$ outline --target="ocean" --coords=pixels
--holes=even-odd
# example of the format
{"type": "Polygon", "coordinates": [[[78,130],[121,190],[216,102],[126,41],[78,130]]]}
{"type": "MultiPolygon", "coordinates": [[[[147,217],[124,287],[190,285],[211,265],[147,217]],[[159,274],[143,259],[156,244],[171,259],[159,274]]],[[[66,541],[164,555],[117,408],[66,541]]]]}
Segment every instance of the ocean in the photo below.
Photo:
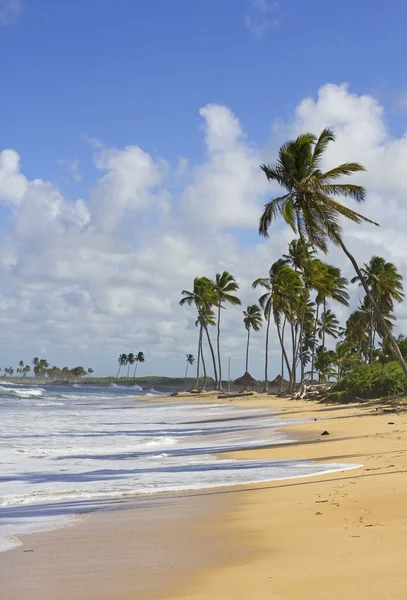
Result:
{"type": "Polygon", "coordinates": [[[112,502],[137,495],[200,489],[300,477],[353,468],[355,465],[319,464],[307,461],[230,460],[215,454],[240,448],[252,448],[293,441],[279,429],[287,422],[269,409],[237,407],[233,405],[179,402],[153,403],[148,398],[159,394],[153,390],[144,390],[136,386],[118,386],[100,387],[76,384],[69,386],[31,386],[27,383],[14,385],[3,381],[0,385],[0,550],[6,550],[19,544],[18,535],[65,526],[84,513],[108,506],[112,502]],[[143,397],[134,401],[135,395],[143,397]]]}

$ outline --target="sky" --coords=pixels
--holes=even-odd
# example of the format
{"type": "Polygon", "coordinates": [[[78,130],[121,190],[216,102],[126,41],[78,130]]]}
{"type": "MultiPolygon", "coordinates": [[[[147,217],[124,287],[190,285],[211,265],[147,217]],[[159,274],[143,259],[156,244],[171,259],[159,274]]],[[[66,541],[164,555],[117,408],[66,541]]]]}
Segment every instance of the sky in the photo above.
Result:
{"type": "MultiPolygon", "coordinates": [[[[139,374],[183,376],[186,352],[196,354],[198,337],[193,309],[178,306],[182,289],[191,289],[194,277],[228,270],[238,279],[243,306],[256,302],[258,293],[250,287],[284,253],[294,234],[281,223],[273,225],[269,241],[257,236],[257,225],[264,203],[280,191],[266,181],[258,165],[273,161],[281,143],[307,130],[317,134],[327,125],[334,128],[338,141],[327,152],[326,167],[355,159],[368,169],[353,180],[369,190],[362,212],[380,223],[380,229],[344,223],[346,244],[362,264],[375,254],[386,256],[407,277],[407,72],[406,3],[396,0],[345,0],[337,4],[320,0],[79,0],[0,0],[1,93],[0,98],[0,367],[5,368],[39,355],[55,365],[92,367],[97,375],[115,374],[118,353],[143,351],[146,357],[139,374]]],[[[224,310],[222,346],[225,363],[230,356],[233,378],[244,372],[245,334],[241,307],[224,310]]],[[[255,377],[263,376],[264,331],[253,335],[249,369],[255,377]]],[[[277,333],[272,329],[270,376],[275,377],[280,366],[277,333]]],[[[348,279],[353,276],[352,268],[336,248],[325,259],[340,266],[348,279]]],[[[407,331],[407,311],[404,305],[397,306],[398,331],[407,331]]],[[[346,319],[347,311],[333,303],[331,307],[340,319],[346,319]]],[[[352,307],[356,308],[359,291],[352,285],[352,307]]]]}

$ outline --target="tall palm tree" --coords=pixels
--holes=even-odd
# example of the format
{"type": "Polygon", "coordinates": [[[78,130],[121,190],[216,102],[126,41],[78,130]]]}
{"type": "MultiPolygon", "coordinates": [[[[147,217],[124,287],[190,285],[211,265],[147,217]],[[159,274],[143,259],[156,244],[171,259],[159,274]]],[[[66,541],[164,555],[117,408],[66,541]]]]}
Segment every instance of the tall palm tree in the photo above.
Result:
{"type": "Polygon", "coordinates": [[[127,374],[127,379],[129,378],[129,374],[130,366],[131,366],[136,362],[136,358],[134,354],[133,353],[129,353],[127,356],[127,363],[128,367],[127,374]]]}
{"type": "MultiPolygon", "coordinates": [[[[393,263],[387,262],[381,257],[373,256],[370,261],[363,266],[360,270],[366,284],[369,288],[372,294],[381,310],[383,315],[392,311],[394,307],[394,301],[398,302],[402,302],[404,295],[402,277],[393,263]]],[[[370,313],[369,326],[369,364],[372,360],[375,334],[378,328],[377,318],[375,324],[375,317],[374,308],[369,300],[365,309],[370,313]]],[[[359,282],[360,287],[362,283],[357,275],[351,281],[352,283],[359,282]]]]}
{"type": "Polygon", "coordinates": [[[185,379],[187,378],[188,367],[191,365],[191,366],[194,364],[195,360],[194,356],[191,354],[186,354],[186,368],[184,380],[185,379]]]}
{"type": "MultiPolygon", "coordinates": [[[[214,291],[214,283],[206,277],[196,277],[194,280],[193,289],[192,291],[184,290],[182,292],[183,297],[180,301],[181,306],[186,305],[190,306],[194,305],[196,308],[198,313],[198,317],[203,315],[205,311],[210,310],[212,306],[216,304],[216,297],[214,291]]],[[[213,363],[215,379],[215,388],[217,388],[218,382],[216,363],[215,357],[210,339],[209,333],[205,319],[202,319],[201,327],[199,329],[198,354],[196,387],[198,387],[199,381],[199,374],[202,340],[202,328],[204,328],[207,336],[211,351],[213,363]]]]}
{"type": "Polygon", "coordinates": [[[325,348],[325,336],[328,335],[332,336],[335,340],[339,334],[339,322],[334,313],[329,309],[325,310],[318,321],[318,331],[317,329],[318,336],[322,341],[322,347],[325,348]]]}
{"type": "Polygon", "coordinates": [[[343,216],[356,223],[368,222],[374,225],[378,224],[337,201],[336,196],[348,197],[362,203],[365,198],[365,189],[361,186],[353,184],[337,183],[338,179],[365,170],[359,163],[344,163],[325,172],[321,171],[322,159],[329,143],[335,141],[335,134],[328,128],[323,130],[319,138],[309,133],[298,136],[296,140],[285,143],[280,149],[278,159],[275,164],[261,166],[268,180],[276,182],[284,188],[287,193],[270,201],[266,204],[259,223],[259,233],[264,236],[268,236],[268,231],[272,222],[280,215],[302,239],[309,242],[312,246],[326,253],[328,239],[341,248],[351,262],[361,282],[395,354],[407,378],[407,368],[399,347],[386,323],[381,311],[368,286],[355,259],[344,244],[339,218],[343,216]]]}
{"type": "Polygon", "coordinates": [[[134,360],[135,364],[134,375],[134,380],[136,377],[137,368],[139,363],[141,363],[145,362],[145,357],[143,352],[138,352],[134,360]]]}
{"type": "Polygon", "coordinates": [[[217,328],[217,350],[219,374],[219,383],[218,388],[222,390],[222,370],[221,363],[220,340],[220,332],[221,310],[227,302],[228,303],[234,306],[241,305],[241,300],[236,296],[232,294],[239,289],[239,286],[232,275],[226,271],[221,274],[216,274],[214,285],[214,292],[218,309],[217,328]]]}
{"type": "Polygon", "coordinates": [[[127,360],[128,362],[127,355],[123,353],[124,354],[119,355],[118,359],[119,367],[116,378],[116,380],[118,379],[121,368],[123,366],[127,365],[127,360]]]}
{"type": "Polygon", "coordinates": [[[248,305],[246,310],[242,312],[244,316],[243,322],[248,333],[247,341],[246,354],[246,372],[248,372],[249,345],[250,341],[250,330],[259,331],[262,324],[262,317],[260,308],[256,305],[248,305]]]}
{"type": "Polygon", "coordinates": [[[264,392],[268,392],[268,365],[269,343],[269,330],[272,313],[275,316],[273,309],[273,295],[274,285],[277,279],[278,274],[281,268],[286,265],[286,260],[280,259],[270,267],[268,277],[264,278],[258,278],[253,282],[252,286],[255,290],[259,286],[266,290],[259,299],[259,303],[263,311],[266,322],[265,359],[265,383],[264,392]]]}

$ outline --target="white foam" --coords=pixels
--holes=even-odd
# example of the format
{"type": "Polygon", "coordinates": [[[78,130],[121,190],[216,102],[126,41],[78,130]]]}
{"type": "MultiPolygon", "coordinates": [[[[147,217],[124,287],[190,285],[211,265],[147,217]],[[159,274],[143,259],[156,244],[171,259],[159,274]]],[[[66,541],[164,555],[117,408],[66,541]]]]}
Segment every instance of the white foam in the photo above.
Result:
{"type": "Polygon", "coordinates": [[[35,397],[42,396],[45,390],[42,388],[24,388],[16,387],[12,388],[8,387],[0,386],[0,394],[9,394],[21,397],[22,398],[30,398],[35,397]]]}

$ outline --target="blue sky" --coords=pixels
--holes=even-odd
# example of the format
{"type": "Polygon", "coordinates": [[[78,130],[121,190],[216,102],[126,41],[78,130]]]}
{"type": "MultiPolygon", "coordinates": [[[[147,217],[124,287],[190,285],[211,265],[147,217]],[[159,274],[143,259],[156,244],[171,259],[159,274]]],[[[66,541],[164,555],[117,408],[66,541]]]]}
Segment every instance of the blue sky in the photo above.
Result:
{"type": "MultiPolygon", "coordinates": [[[[361,116],[365,104],[369,128],[387,132],[372,138],[375,149],[392,139],[403,140],[407,110],[406,36],[407,3],[376,0],[345,0],[339,4],[320,0],[148,0],[73,0],[64,3],[53,0],[0,0],[0,45],[3,91],[0,96],[1,148],[18,152],[24,184],[40,178],[47,192],[36,190],[36,202],[52,214],[64,214],[61,222],[50,224],[56,230],[70,219],[74,204],[80,198],[91,213],[85,226],[96,223],[100,203],[109,200],[114,211],[116,191],[130,185],[127,174],[125,147],[140,147],[154,164],[140,193],[136,174],[133,188],[122,202],[145,207],[150,193],[161,208],[153,214],[122,215],[116,230],[104,230],[108,264],[117,259],[116,271],[124,272],[126,267],[116,258],[121,243],[146,253],[150,235],[172,235],[217,269],[225,264],[204,254],[216,245],[221,232],[227,235],[232,264],[245,262],[250,279],[249,261],[268,254],[253,225],[241,218],[219,226],[221,216],[199,229],[201,240],[188,237],[191,225],[186,217],[209,195],[205,175],[213,167],[218,151],[208,140],[220,123],[234,127],[234,117],[244,133],[235,133],[230,144],[238,146],[239,156],[270,161],[281,137],[296,130],[298,120],[305,126],[333,124],[346,133],[348,125],[365,121],[353,109],[357,101],[361,116]],[[304,98],[313,98],[317,107],[301,115],[297,110],[304,98]],[[329,83],[334,84],[327,97],[317,102],[318,91],[329,83]],[[62,197],[57,209],[51,207],[50,188],[62,197]],[[211,104],[212,112],[203,114],[198,111],[211,104]],[[345,83],[349,84],[345,97],[340,90],[345,83]],[[216,111],[221,106],[230,113],[216,111]],[[382,107],[376,115],[374,105],[382,107]]],[[[16,202],[8,200],[0,208],[0,230],[6,239],[3,246],[13,257],[2,277],[7,281],[4,306],[24,307],[30,339],[9,334],[9,316],[4,316],[3,333],[8,356],[15,360],[28,343],[27,353],[52,352],[61,359],[72,363],[80,351],[101,374],[107,372],[120,347],[107,336],[92,344],[90,331],[82,350],[60,343],[61,336],[40,336],[42,314],[35,311],[51,296],[57,301],[63,288],[71,302],[73,290],[87,298],[87,313],[78,306],[75,318],[85,328],[92,316],[109,313],[106,307],[93,310],[100,287],[91,288],[91,266],[85,286],[80,273],[69,280],[60,274],[65,250],[79,243],[66,228],[47,248],[55,255],[50,266],[40,239],[24,233],[16,202]],[[28,291],[23,287],[28,275],[21,275],[21,290],[15,279],[17,271],[23,273],[22,252],[38,252],[38,289],[28,291]],[[9,281],[10,264],[19,265],[9,281]],[[103,359],[100,347],[108,348],[103,359]]],[[[151,372],[175,373],[178,369],[175,351],[160,354],[159,341],[151,342],[151,372]]],[[[177,310],[173,301],[170,307],[157,309],[161,317],[167,309],[168,329],[185,328],[190,352],[195,334],[192,319],[168,324],[177,310]]],[[[238,212],[230,188],[223,191],[227,210],[238,212]]],[[[260,206],[269,191],[259,181],[254,202],[260,206]]],[[[99,245],[94,226],[92,241],[86,240],[83,256],[99,245]]],[[[136,338],[139,325],[127,315],[122,324],[126,332],[131,321],[136,338]]],[[[257,349],[254,371],[261,371],[261,344],[257,349]]],[[[222,149],[231,161],[236,156],[224,145],[222,149]]],[[[146,157],[133,153],[130,160],[143,161],[146,157]]],[[[58,308],[55,319],[60,325],[62,307],[58,308]]],[[[155,273],[152,265],[145,277],[155,273]]],[[[113,285],[106,274],[105,285],[113,285]]],[[[149,345],[147,332],[142,342],[149,345]]]]}
{"type": "Polygon", "coordinates": [[[321,0],[282,0],[276,7],[274,2],[264,3],[265,10],[255,9],[256,3],[249,0],[94,0],[62,2],[37,0],[23,3],[18,21],[1,29],[0,50],[3,57],[2,74],[6,92],[1,94],[2,144],[17,149],[24,158],[24,166],[28,176],[42,176],[56,181],[62,176],[54,158],[86,157],[88,153],[81,134],[101,139],[108,145],[124,146],[135,141],[150,152],[158,152],[169,159],[185,155],[186,149],[191,157],[198,157],[204,151],[196,109],[210,102],[229,105],[243,122],[249,138],[261,141],[268,137],[272,118],[287,118],[301,98],[312,93],[324,82],[350,81],[354,92],[372,94],[395,107],[398,93],[407,86],[405,24],[407,20],[407,5],[402,2],[384,3],[380,0],[345,0],[337,5],[321,0]],[[260,35],[250,31],[244,21],[248,17],[256,28],[266,27],[260,35]]]}

